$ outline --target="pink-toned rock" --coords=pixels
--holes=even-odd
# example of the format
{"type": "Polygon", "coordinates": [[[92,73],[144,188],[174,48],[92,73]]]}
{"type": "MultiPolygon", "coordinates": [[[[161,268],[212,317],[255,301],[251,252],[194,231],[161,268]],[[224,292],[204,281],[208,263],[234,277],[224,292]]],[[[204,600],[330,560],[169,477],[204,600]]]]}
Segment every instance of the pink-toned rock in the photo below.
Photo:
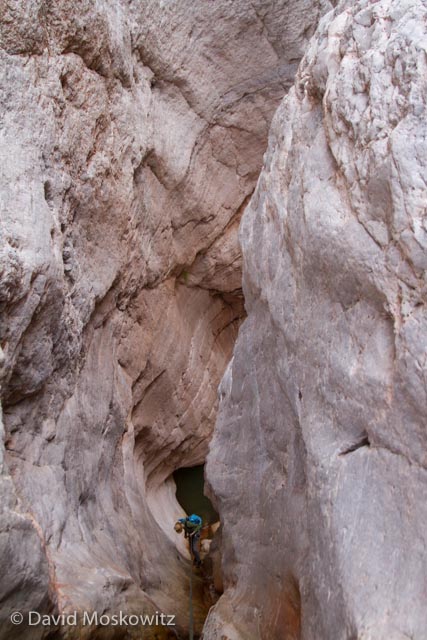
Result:
{"type": "Polygon", "coordinates": [[[232,362],[222,380],[220,412],[208,460],[207,472],[223,524],[223,567],[225,592],[205,622],[204,640],[382,640],[425,639],[427,626],[427,561],[426,336],[426,199],[427,139],[426,86],[427,8],[420,0],[345,1],[323,18],[300,66],[294,87],[279,107],[273,122],[263,170],[241,226],[247,318],[241,327],[232,362]]]}
{"type": "MultiPolygon", "coordinates": [[[[11,610],[44,607],[63,612],[78,610],[158,610],[176,614],[180,630],[188,628],[188,556],[171,529],[180,512],[170,475],[175,468],[203,462],[216,413],[216,388],[230,357],[243,312],[240,285],[240,258],[236,233],[239,216],[255,186],[273,112],[292,81],[303,50],[327,1],[305,0],[297,2],[185,1],[180,3],[68,0],[50,2],[15,0],[0,5],[2,90],[1,94],[2,134],[0,186],[2,230],[0,292],[2,317],[1,342],[5,355],[1,378],[5,428],[5,493],[9,506],[2,515],[1,557],[16,544],[14,590],[4,592],[0,637],[13,637],[5,621],[11,610]]],[[[198,631],[208,606],[198,596],[195,609],[198,631]]],[[[20,637],[34,637],[34,629],[19,628],[20,637]]]]}

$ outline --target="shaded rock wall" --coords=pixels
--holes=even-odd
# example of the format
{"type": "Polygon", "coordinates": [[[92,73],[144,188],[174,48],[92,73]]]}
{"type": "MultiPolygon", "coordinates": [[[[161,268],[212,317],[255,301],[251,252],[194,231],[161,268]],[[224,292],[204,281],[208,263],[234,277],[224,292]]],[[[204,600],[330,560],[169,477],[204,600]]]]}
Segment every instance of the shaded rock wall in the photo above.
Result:
{"type": "Polygon", "coordinates": [[[298,70],[295,86],[281,104],[272,125],[264,168],[240,228],[244,260],[244,289],[248,318],[241,327],[232,362],[222,381],[220,412],[206,470],[223,523],[223,571],[226,591],[207,620],[204,637],[236,639],[373,640],[424,639],[427,627],[425,595],[427,589],[426,544],[427,501],[426,396],[426,195],[427,146],[426,81],[427,13],[425,3],[417,0],[343,1],[323,19],[298,70]]]}
{"type": "MultiPolygon", "coordinates": [[[[63,611],[79,609],[118,610],[157,609],[176,614],[181,629],[187,625],[187,560],[177,550],[170,528],[179,511],[168,476],[176,467],[203,461],[216,412],[216,388],[228,361],[243,314],[237,224],[258,177],[272,114],[293,79],[301,55],[327,2],[308,0],[297,2],[164,2],[14,0],[0,5],[2,134],[0,187],[1,201],[1,343],[4,351],[1,378],[5,428],[4,489],[8,506],[2,514],[2,554],[16,553],[14,590],[3,592],[2,635],[9,638],[12,632],[3,622],[10,610],[49,606],[63,611]]],[[[202,604],[196,612],[199,623],[203,616],[202,604]]]]}

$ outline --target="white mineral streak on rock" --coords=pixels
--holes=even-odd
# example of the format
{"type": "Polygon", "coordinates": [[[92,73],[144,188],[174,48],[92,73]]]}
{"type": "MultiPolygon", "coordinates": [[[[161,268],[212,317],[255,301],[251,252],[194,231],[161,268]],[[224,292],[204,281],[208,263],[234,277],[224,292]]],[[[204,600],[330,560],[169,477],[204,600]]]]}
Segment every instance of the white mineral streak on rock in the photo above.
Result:
{"type": "Polygon", "coordinates": [[[419,0],[344,1],[322,20],[298,72],[295,86],[283,101],[273,121],[264,167],[241,227],[244,267],[244,291],[248,316],[240,330],[232,361],[222,382],[220,412],[208,460],[208,475],[223,524],[223,571],[226,590],[206,622],[204,639],[396,640],[425,640],[427,627],[427,473],[426,406],[427,126],[427,7],[419,0]]]}
{"type": "MultiPolygon", "coordinates": [[[[156,609],[175,614],[182,629],[188,624],[188,561],[178,553],[170,529],[179,510],[168,477],[175,468],[203,461],[216,412],[216,389],[231,354],[242,312],[237,222],[259,174],[272,115],[293,80],[300,59],[321,13],[331,7],[326,0],[272,1],[221,0],[196,2],[54,0],[16,0],[0,4],[1,122],[1,343],[6,355],[1,377],[6,436],[6,493],[11,505],[4,518],[16,553],[14,590],[4,594],[0,637],[10,639],[13,631],[3,622],[12,608],[30,608],[49,599],[61,611],[85,609],[138,611],[156,609]],[[21,544],[16,519],[27,529],[34,522],[25,545],[21,544]],[[22,504],[14,508],[16,494],[22,504]]],[[[10,541],[1,537],[3,559],[10,554],[10,541]]],[[[196,608],[198,629],[204,614],[196,608]]]]}

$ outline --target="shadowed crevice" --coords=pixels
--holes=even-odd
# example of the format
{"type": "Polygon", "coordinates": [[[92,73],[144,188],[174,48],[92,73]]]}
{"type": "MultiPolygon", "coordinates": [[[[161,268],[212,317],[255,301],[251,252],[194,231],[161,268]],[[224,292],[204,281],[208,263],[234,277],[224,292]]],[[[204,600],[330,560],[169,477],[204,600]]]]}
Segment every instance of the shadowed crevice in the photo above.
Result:
{"type": "Polygon", "coordinates": [[[344,456],[357,450],[363,447],[370,447],[370,441],[368,435],[365,435],[363,438],[346,449],[339,454],[340,456],[344,456]]]}

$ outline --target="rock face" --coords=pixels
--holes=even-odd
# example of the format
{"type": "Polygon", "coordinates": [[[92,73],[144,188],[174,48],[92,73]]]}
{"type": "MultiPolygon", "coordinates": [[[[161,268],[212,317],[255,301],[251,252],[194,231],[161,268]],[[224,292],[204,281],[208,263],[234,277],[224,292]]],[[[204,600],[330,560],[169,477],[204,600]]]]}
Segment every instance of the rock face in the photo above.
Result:
{"type": "Polygon", "coordinates": [[[206,621],[205,639],[401,640],[426,638],[427,557],[426,339],[427,333],[426,295],[427,239],[426,208],[427,132],[427,11],[425,3],[417,0],[341,1],[335,10],[323,18],[298,71],[295,86],[281,104],[272,125],[264,168],[242,223],[241,237],[244,259],[244,289],[248,318],[241,327],[232,362],[222,381],[220,413],[208,460],[208,476],[223,523],[223,567],[225,592],[206,621]]]}
{"type": "MultiPolygon", "coordinates": [[[[256,184],[273,112],[293,80],[300,59],[321,13],[331,7],[326,0],[275,1],[153,2],[66,0],[14,0],[0,5],[1,122],[2,132],[0,191],[2,233],[0,262],[1,342],[4,353],[1,376],[5,431],[1,462],[3,506],[1,525],[2,567],[13,552],[15,563],[4,577],[0,637],[26,637],[23,627],[15,631],[5,622],[11,610],[158,610],[176,614],[179,627],[186,630],[188,559],[178,551],[171,524],[180,512],[170,477],[175,468],[203,462],[216,412],[216,389],[230,356],[243,314],[237,229],[241,213],[256,184]]],[[[200,602],[196,615],[200,625],[206,607],[200,602]]],[[[29,632],[32,639],[45,631],[33,627],[29,632]]]]}

